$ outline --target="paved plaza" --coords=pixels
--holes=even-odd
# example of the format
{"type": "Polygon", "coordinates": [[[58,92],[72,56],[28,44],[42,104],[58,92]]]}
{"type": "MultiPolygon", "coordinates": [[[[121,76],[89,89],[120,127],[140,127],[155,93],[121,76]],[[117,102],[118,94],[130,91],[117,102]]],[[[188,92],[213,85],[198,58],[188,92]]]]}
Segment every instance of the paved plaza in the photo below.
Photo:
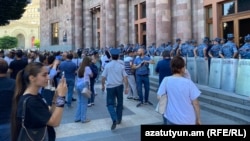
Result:
{"type": "MultiPolygon", "coordinates": [[[[155,112],[155,107],[157,103],[156,94],[155,92],[150,92],[150,96],[149,100],[155,105],[152,106],[148,105],[144,105],[140,107],[136,107],[137,101],[127,99],[125,94],[124,97],[124,107],[122,123],[118,125],[116,129],[112,132],[110,129],[112,122],[106,107],[106,94],[101,92],[101,84],[97,83],[95,87],[98,94],[95,100],[95,105],[91,107],[88,107],[87,116],[92,121],[87,123],[74,123],[74,116],[75,114],[77,101],[73,103],[73,108],[70,109],[66,107],[65,108],[62,121],[60,126],[56,128],[57,137],[57,141],[140,141],[140,125],[145,124],[162,124],[162,119],[161,115],[155,112]]],[[[201,114],[202,124],[211,125],[231,125],[241,124],[236,122],[222,117],[208,112],[201,109],[201,114]]],[[[73,96],[77,98],[77,93],[73,96]]]]}

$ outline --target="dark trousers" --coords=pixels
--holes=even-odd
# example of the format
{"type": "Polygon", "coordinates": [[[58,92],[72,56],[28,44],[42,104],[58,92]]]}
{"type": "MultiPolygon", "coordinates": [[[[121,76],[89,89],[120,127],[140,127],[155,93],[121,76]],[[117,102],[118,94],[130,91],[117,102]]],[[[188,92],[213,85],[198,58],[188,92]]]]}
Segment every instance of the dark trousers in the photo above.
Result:
{"type": "Polygon", "coordinates": [[[123,84],[121,85],[113,88],[109,88],[105,89],[107,90],[107,97],[106,99],[108,111],[110,115],[113,122],[120,121],[122,120],[123,103],[123,84]]]}

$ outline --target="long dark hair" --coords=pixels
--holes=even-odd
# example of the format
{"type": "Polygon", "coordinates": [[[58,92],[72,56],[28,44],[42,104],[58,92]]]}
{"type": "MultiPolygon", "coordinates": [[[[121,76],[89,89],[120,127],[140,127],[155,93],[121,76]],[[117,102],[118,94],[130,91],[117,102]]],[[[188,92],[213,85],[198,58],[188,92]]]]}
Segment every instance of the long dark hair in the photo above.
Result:
{"type": "Polygon", "coordinates": [[[85,68],[86,66],[90,66],[91,62],[91,58],[87,56],[85,57],[84,58],[79,68],[78,73],[78,77],[82,78],[83,76],[84,78],[85,68]]]}
{"type": "Polygon", "coordinates": [[[35,62],[31,62],[33,63],[29,63],[24,69],[19,71],[16,78],[16,86],[15,93],[13,99],[12,106],[11,123],[11,133],[12,141],[16,141],[21,127],[17,122],[17,110],[18,102],[20,98],[23,94],[26,89],[30,83],[29,76],[33,76],[36,77],[38,73],[42,70],[43,64],[41,63],[35,62]]]}

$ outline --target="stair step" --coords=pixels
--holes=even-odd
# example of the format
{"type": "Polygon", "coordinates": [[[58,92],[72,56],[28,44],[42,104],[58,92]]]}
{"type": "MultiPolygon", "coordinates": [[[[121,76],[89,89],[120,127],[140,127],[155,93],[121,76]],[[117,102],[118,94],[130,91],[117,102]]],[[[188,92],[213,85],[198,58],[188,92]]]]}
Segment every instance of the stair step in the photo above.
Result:
{"type": "Polygon", "coordinates": [[[200,106],[202,110],[205,110],[211,112],[215,114],[219,114],[217,115],[222,116],[229,119],[234,120],[240,123],[244,124],[248,124],[250,123],[250,119],[249,116],[248,116],[241,114],[238,113],[230,110],[227,110],[227,109],[212,105],[213,104],[210,104],[200,101],[200,106]]]}
{"type": "Polygon", "coordinates": [[[217,106],[233,111],[243,114],[250,117],[250,106],[248,106],[241,104],[225,100],[216,98],[217,97],[213,97],[205,95],[201,95],[199,98],[199,100],[204,102],[207,103],[211,104],[215,106],[217,106]]]}
{"type": "Polygon", "coordinates": [[[233,102],[248,106],[250,106],[250,98],[246,96],[239,95],[235,93],[227,92],[223,90],[212,88],[211,87],[197,84],[197,87],[201,90],[203,95],[206,95],[217,98],[218,99],[222,99],[233,102]]]}

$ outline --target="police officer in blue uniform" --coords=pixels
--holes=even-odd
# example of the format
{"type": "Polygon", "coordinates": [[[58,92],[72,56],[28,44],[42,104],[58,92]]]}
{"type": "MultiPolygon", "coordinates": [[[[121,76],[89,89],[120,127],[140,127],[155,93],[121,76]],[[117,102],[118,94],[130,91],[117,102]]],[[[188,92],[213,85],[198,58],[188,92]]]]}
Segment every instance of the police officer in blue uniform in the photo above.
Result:
{"type": "Polygon", "coordinates": [[[197,56],[203,58],[207,60],[208,58],[207,53],[208,45],[210,41],[208,37],[206,37],[203,39],[203,43],[198,46],[196,50],[197,56]]]}
{"type": "Polygon", "coordinates": [[[195,40],[191,40],[189,46],[188,44],[187,52],[187,56],[190,57],[194,57],[195,55],[194,56],[194,51],[197,46],[197,41],[195,40]]]}
{"type": "Polygon", "coordinates": [[[219,53],[220,50],[222,46],[220,43],[221,41],[221,39],[217,37],[217,38],[214,39],[214,44],[208,52],[210,58],[220,58],[219,53]]]}
{"type": "Polygon", "coordinates": [[[185,57],[187,56],[188,48],[190,44],[190,41],[187,41],[181,45],[179,51],[180,56],[185,57]]]}
{"type": "Polygon", "coordinates": [[[244,39],[245,43],[239,50],[239,54],[241,59],[250,59],[250,35],[249,33],[246,37],[245,35],[245,41],[244,39]]]}
{"type": "Polygon", "coordinates": [[[237,48],[236,44],[233,42],[234,36],[231,32],[230,34],[227,34],[227,40],[228,40],[222,47],[219,53],[220,57],[223,58],[236,58],[237,56],[238,51],[237,48]]]}
{"type": "Polygon", "coordinates": [[[158,48],[157,47],[155,52],[156,56],[160,56],[161,54],[165,49],[165,43],[161,44],[158,48]]]}
{"type": "Polygon", "coordinates": [[[172,48],[172,44],[170,40],[166,45],[165,48],[166,51],[171,52],[172,48]]]}
{"type": "Polygon", "coordinates": [[[172,57],[179,55],[177,51],[181,43],[181,39],[179,38],[177,38],[176,41],[176,43],[174,44],[170,54],[171,58],[172,57]]]}

